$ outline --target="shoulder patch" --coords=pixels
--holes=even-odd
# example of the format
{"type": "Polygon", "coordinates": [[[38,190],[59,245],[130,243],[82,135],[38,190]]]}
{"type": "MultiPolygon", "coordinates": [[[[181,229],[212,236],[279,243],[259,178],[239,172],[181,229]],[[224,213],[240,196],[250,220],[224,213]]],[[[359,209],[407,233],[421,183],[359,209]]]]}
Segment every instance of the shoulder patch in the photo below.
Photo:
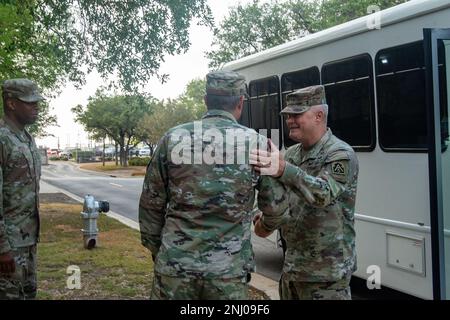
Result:
{"type": "Polygon", "coordinates": [[[335,175],[342,176],[346,176],[347,174],[347,166],[343,163],[345,162],[338,161],[331,163],[332,174],[335,175]]]}

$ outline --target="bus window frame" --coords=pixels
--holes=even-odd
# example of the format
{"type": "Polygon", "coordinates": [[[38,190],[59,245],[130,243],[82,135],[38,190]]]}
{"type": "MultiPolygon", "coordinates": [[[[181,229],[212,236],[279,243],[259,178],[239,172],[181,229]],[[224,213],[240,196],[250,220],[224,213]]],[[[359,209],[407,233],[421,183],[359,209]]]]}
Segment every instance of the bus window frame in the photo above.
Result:
{"type": "MultiPolygon", "coordinates": [[[[280,113],[281,109],[281,107],[280,78],[276,75],[272,75],[272,76],[265,77],[263,78],[255,79],[249,82],[248,87],[248,99],[249,113],[250,117],[252,116],[252,110],[251,112],[252,106],[252,98],[258,99],[260,97],[265,97],[263,96],[256,96],[252,97],[251,92],[252,85],[256,82],[270,81],[271,80],[275,79],[277,82],[277,92],[272,94],[266,95],[267,97],[272,95],[276,95],[278,99],[277,111],[278,123],[278,128],[265,128],[269,134],[271,129],[276,129],[280,130],[279,141],[278,141],[280,148],[282,145],[282,121],[280,113]]],[[[256,130],[253,125],[253,119],[254,118],[250,118],[250,123],[252,129],[256,130]]]]}
{"type": "MultiPolygon", "coordinates": [[[[363,146],[356,146],[352,145],[347,141],[344,142],[348,143],[356,152],[372,152],[376,148],[377,142],[376,118],[375,103],[375,84],[374,61],[371,55],[367,52],[356,55],[323,63],[321,67],[320,74],[321,84],[325,86],[325,92],[327,85],[323,83],[324,75],[324,67],[328,66],[328,65],[340,63],[355,59],[362,58],[367,58],[369,65],[369,87],[370,93],[369,97],[370,101],[370,108],[369,112],[370,116],[370,130],[369,130],[371,145],[363,146]]],[[[336,82],[330,82],[330,84],[336,84],[336,82]]],[[[342,82],[346,82],[349,80],[342,80],[342,82]]],[[[334,106],[330,106],[331,109],[334,106]]],[[[355,79],[351,80],[354,82],[355,79]]]]}
{"type": "MultiPolygon", "coordinates": [[[[313,66],[305,68],[287,72],[281,75],[280,84],[280,102],[281,108],[285,108],[283,98],[284,93],[288,94],[293,92],[296,90],[301,89],[301,88],[285,91],[283,88],[283,82],[285,78],[295,73],[306,72],[304,71],[312,70],[317,71],[317,73],[319,81],[316,85],[321,85],[321,75],[320,70],[318,66],[313,66]]],[[[286,144],[285,138],[290,136],[289,135],[289,131],[285,132],[285,128],[287,130],[285,121],[282,118],[282,144],[286,150],[287,149],[290,148],[286,144]]],[[[293,145],[297,144],[299,142],[296,142],[291,139],[294,143],[293,145]]]]}
{"type": "MultiPolygon", "coordinates": [[[[377,117],[378,131],[381,132],[383,127],[381,123],[380,109],[378,101],[379,94],[378,77],[378,69],[376,61],[378,61],[380,55],[384,53],[385,50],[392,49],[400,48],[416,44],[423,43],[423,39],[414,41],[393,46],[384,48],[378,50],[375,56],[374,62],[375,80],[376,89],[377,109],[377,117]]],[[[418,153],[416,154],[424,153],[428,153],[427,148],[396,148],[386,147],[382,144],[381,139],[381,133],[378,136],[378,143],[381,149],[382,150],[387,153],[418,153]]],[[[421,68],[425,71],[425,63],[421,68]]]]}

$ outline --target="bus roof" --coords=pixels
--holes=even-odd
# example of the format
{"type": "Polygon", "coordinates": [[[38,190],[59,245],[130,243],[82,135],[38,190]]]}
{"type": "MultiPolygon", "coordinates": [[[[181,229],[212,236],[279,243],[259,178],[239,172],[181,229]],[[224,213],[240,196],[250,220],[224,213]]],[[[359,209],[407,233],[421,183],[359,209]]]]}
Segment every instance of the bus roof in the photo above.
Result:
{"type": "MultiPolygon", "coordinates": [[[[367,26],[367,18],[376,14],[371,14],[327,29],[322,31],[305,36],[257,53],[225,64],[223,69],[228,70],[237,70],[269,60],[294,53],[303,50],[352,36],[358,34],[375,30],[370,30],[367,26]]],[[[411,0],[411,1],[389,8],[379,12],[380,16],[381,27],[386,26],[446,8],[450,7],[450,0],[411,0]]]]}

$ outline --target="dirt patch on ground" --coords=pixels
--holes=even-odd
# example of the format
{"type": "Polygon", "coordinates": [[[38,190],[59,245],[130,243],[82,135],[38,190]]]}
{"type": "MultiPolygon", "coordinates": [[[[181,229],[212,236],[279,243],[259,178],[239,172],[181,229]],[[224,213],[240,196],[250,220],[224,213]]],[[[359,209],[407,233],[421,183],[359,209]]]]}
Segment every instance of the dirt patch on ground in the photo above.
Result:
{"type": "Polygon", "coordinates": [[[79,204],[81,203],[75,200],[63,193],[41,193],[39,196],[40,203],[56,203],[75,204],[79,204]]]}

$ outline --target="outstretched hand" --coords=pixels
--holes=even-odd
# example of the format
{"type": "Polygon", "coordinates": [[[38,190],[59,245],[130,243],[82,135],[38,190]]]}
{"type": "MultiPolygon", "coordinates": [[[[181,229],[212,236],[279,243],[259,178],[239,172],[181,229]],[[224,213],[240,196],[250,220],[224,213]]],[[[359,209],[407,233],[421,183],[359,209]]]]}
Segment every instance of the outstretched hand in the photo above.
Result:
{"type": "Polygon", "coordinates": [[[274,143],[269,139],[269,150],[255,149],[250,151],[250,164],[254,166],[255,170],[261,173],[261,175],[268,175],[274,177],[279,177],[283,174],[286,164],[283,156],[278,149],[274,143]]]}

